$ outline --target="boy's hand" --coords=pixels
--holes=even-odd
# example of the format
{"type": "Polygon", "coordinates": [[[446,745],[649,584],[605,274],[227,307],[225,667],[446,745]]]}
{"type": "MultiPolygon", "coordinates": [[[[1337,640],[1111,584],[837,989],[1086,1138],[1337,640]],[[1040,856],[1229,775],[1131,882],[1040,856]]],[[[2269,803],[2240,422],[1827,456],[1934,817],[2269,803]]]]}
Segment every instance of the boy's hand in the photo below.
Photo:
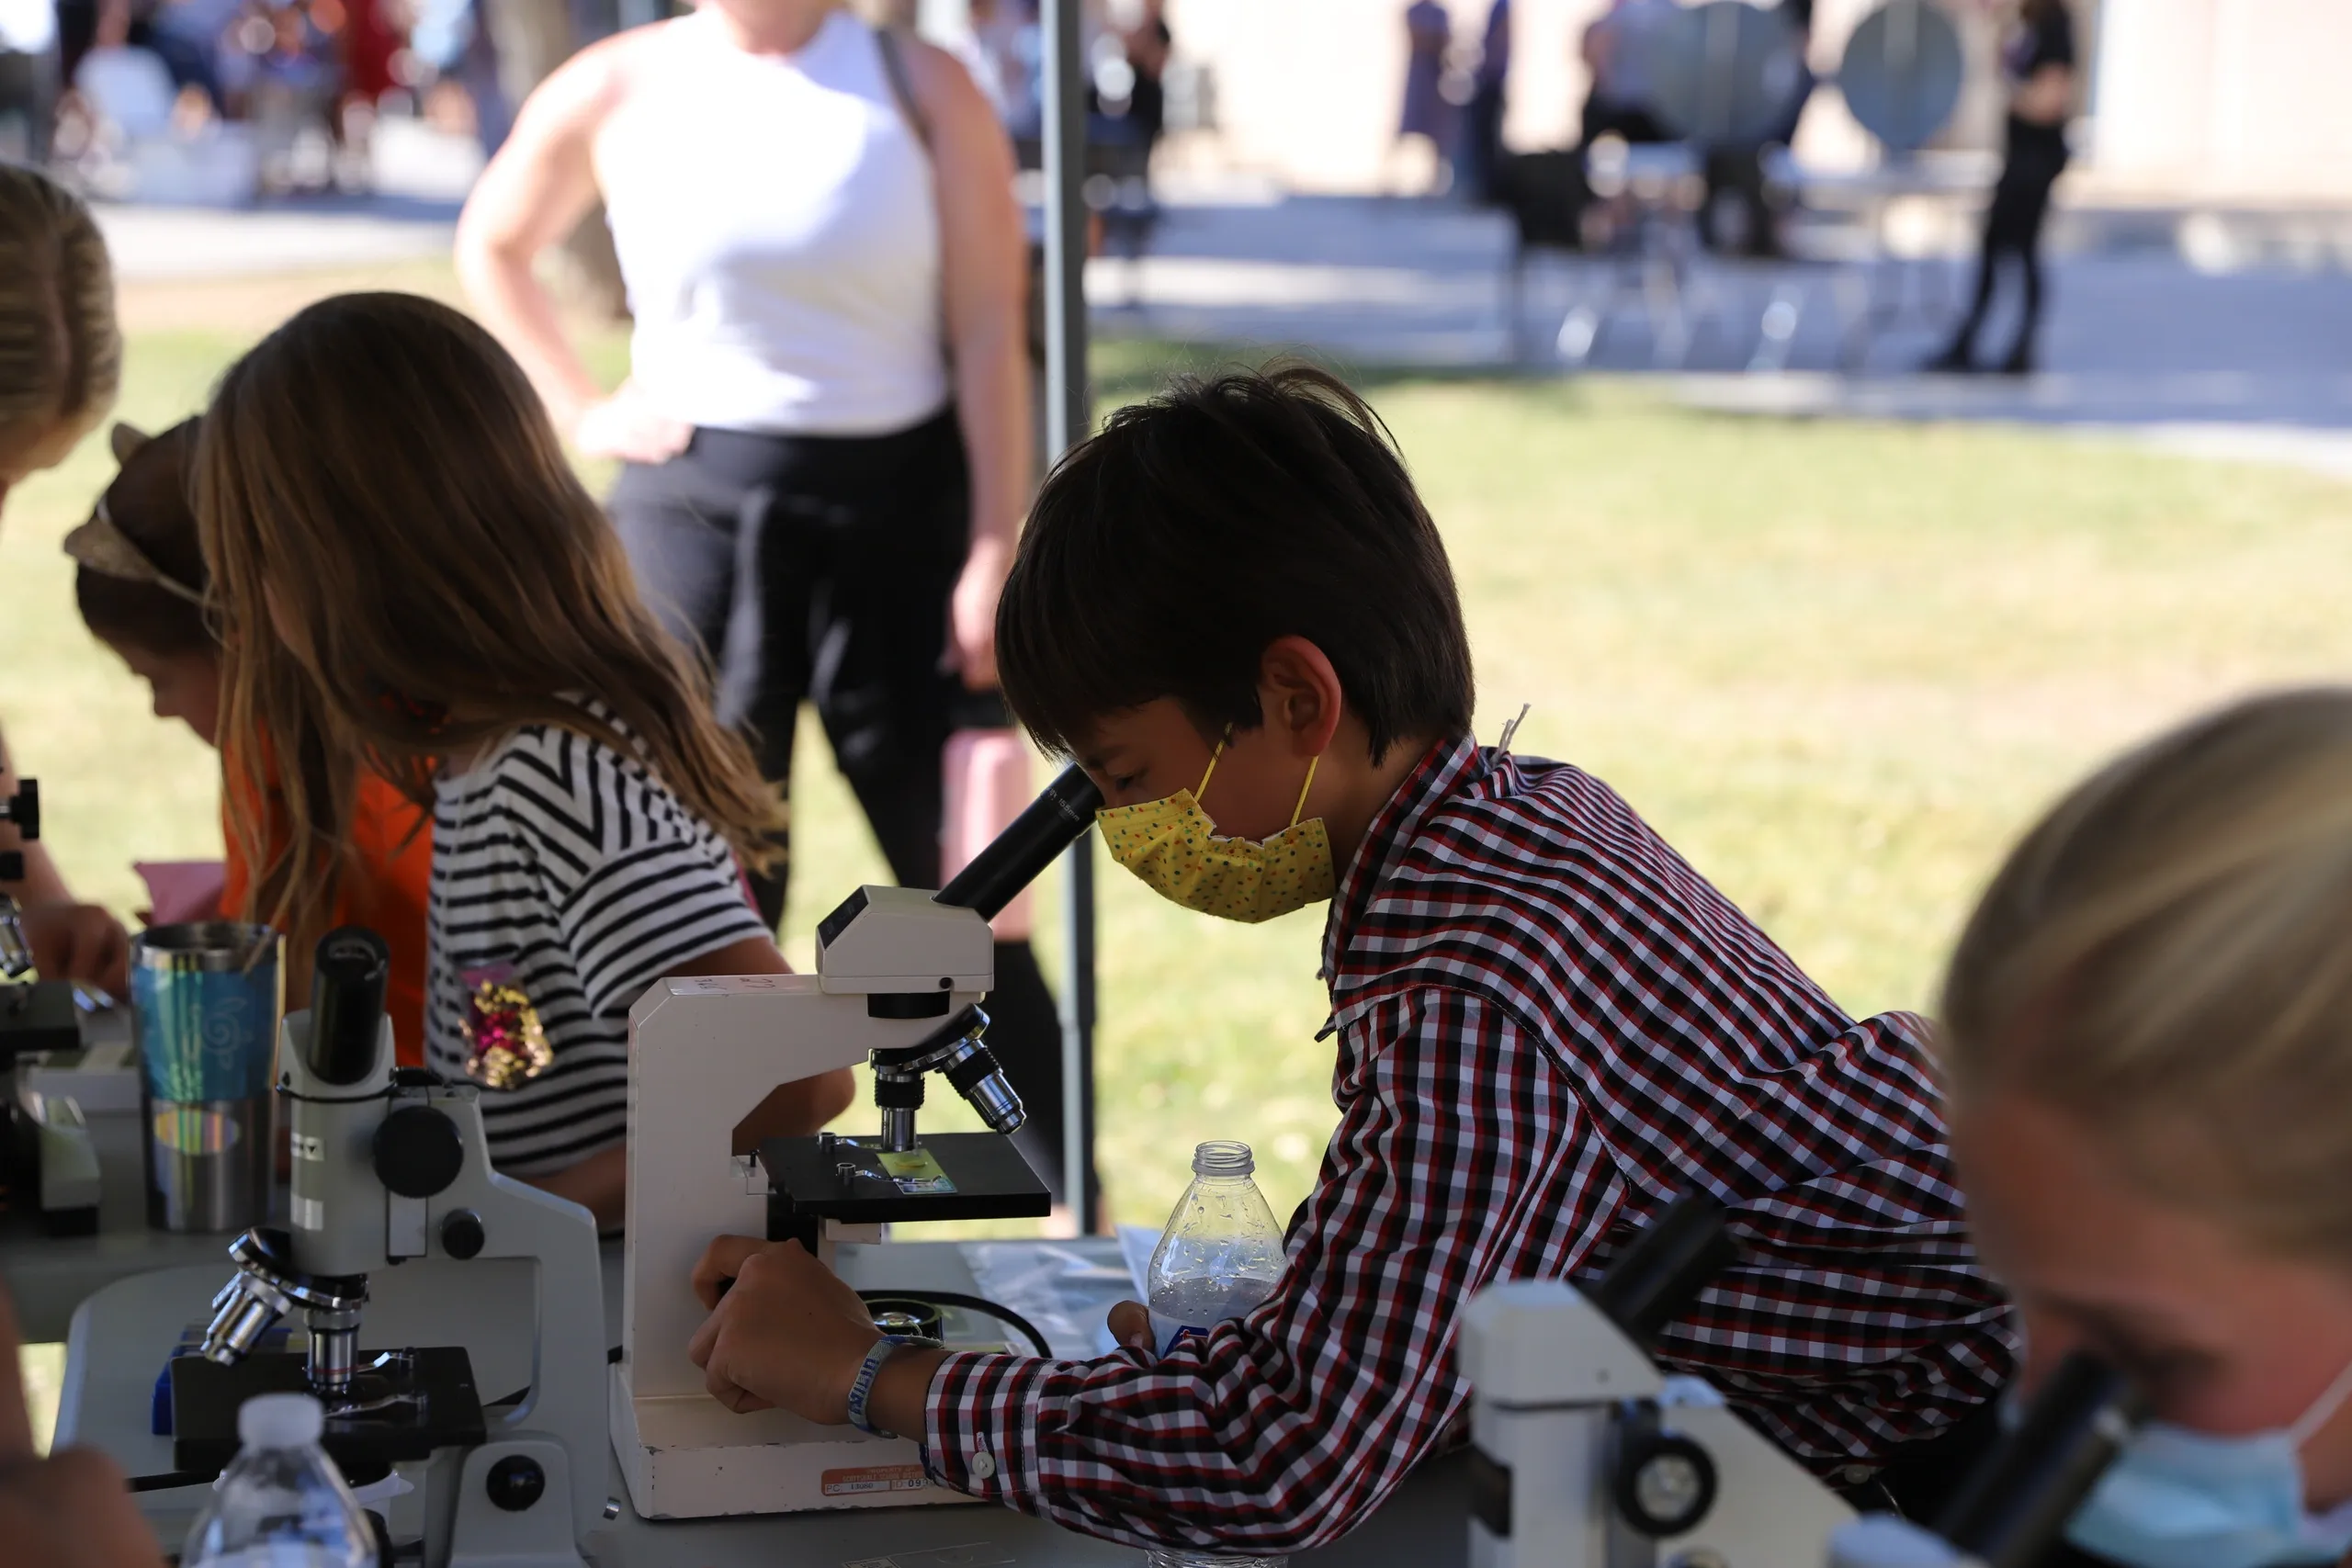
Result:
{"type": "Polygon", "coordinates": [[[1123,1348],[1151,1351],[1155,1347],[1155,1338],[1148,1309],[1142,1303],[1124,1301],[1113,1305],[1106,1319],[1115,1342],[1123,1348]]]}
{"type": "Polygon", "coordinates": [[[821,1425],[846,1423],[848,1396],[862,1361],[879,1336],[863,1300],[796,1241],[772,1243],[741,1236],[722,1236],[712,1243],[693,1275],[697,1298],[714,1310],[689,1345],[690,1359],[706,1371],[706,1387],[720,1403],[740,1413],[777,1406],[821,1425]]]}

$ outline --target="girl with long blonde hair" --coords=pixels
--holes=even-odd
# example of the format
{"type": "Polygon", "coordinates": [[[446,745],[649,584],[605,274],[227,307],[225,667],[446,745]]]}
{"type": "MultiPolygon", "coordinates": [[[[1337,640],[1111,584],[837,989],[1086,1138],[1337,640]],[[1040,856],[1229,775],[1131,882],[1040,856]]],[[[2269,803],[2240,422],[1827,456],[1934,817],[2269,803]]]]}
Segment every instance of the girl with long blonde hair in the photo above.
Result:
{"type": "MultiPolygon", "coordinates": [[[[575,478],[525,375],[488,334],[456,310],[411,296],[364,293],[323,300],[292,318],[229,370],[203,423],[195,482],[201,538],[223,623],[222,734],[232,797],[270,802],[269,823],[236,822],[253,875],[247,914],[285,929],[297,953],[324,922],[347,863],[357,780],[379,774],[434,816],[425,1029],[430,1064],[485,1084],[484,1114],[498,1165],[618,1221],[623,1190],[628,1007],[662,976],[779,972],[784,961],[743,891],[740,866],[764,863],[779,808],[743,741],[715,722],[701,670],[645,609],[609,524],[575,478]]],[[[758,1115],[763,1132],[812,1131],[847,1105],[850,1080],[839,1072],[782,1087],[758,1115]]]]}

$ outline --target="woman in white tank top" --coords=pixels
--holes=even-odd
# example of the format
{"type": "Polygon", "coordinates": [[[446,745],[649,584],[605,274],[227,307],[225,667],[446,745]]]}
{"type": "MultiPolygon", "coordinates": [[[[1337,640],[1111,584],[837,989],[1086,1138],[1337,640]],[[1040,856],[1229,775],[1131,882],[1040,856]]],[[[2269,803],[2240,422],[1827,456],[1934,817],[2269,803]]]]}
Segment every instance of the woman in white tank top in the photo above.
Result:
{"type": "MultiPolygon", "coordinates": [[[[902,885],[938,887],[943,748],[952,728],[1008,718],[994,693],[994,608],[1032,483],[1025,253],[1011,146],[988,101],[954,58],[910,37],[878,34],[827,0],[707,0],[695,15],[631,30],[585,51],[540,85],[476,188],[458,227],[457,262],[474,307],[520,361],[578,448],[624,462],[608,506],[649,601],[715,660],[720,719],[750,728],[767,778],[787,784],[798,704],[813,697],[839,762],[902,885]],[[533,273],[534,260],[603,199],[635,317],[629,381],[608,398],[582,364],[533,273]]],[[[1059,1048],[1052,1002],[1026,942],[1000,945],[991,1043],[1041,1108],[1058,1106],[1059,1048]]],[[[785,902],[782,876],[753,881],[772,927],[785,902]]]]}
{"type": "Polygon", "coordinates": [[[796,706],[812,694],[895,862],[896,773],[921,773],[933,796],[946,710],[959,686],[992,690],[994,604],[1031,483],[1024,246],[1010,146],[985,98],[953,57],[907,36],[881,36],[828,0],[708,0],[696,14],[626,32],[581,53],[535,92],[459,223],[457,261],[474,306],[526,367],[562,428],[583,452],[624,460],[611,508],[649,596],[718,664],[721,716],[760,730],[775,778],[786,778],[796,706]],[[568,342],[531,264],[601,199],[609,216],[635,321],[630,379],[607,398],[568,342]]]}

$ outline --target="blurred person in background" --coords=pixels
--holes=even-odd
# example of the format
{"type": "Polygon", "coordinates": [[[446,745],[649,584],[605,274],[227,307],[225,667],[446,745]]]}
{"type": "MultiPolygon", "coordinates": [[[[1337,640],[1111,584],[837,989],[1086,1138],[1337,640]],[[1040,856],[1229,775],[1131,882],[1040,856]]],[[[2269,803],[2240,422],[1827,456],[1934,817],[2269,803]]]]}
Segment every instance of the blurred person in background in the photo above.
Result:
{"type": "Polygon", "coordinates": [[[1973,299],[1949,346],[1926,367],[1930,370],[1965,373],[1985,368],[1975,357],[1975,342],[1992,301],[1997,265],[2005,255],[2016,257],[2022,283],[2021,314],[2015,342],[1996,368],[2007,375],[2028,375],[2036,366],[2036,341],[2044,293],[2040,242],[2054,184],[2069,160],[2065,129],[2075,100],[2077,54],[2074,26],[2065,0],[2023,0],[2001,50],[2002,71],[2009,88],[2005,161],[1986,214],[1973,299]]]}
{"type": "Polygon", "coordinates": [[[1431,188],[1442,191],[1451,181],[1453,106],[1443,97],[1442,85],[1452,39],[1450,17],[1439,0],[1412,0],[1403,14],[1408,49],[1396,142],[1399,147],[1417,140],[1427,142],[1434,158],[1431,188]]]}
{"type": "Polygon", "coordinates": [[[1456,180],[1465,197],[1485,204],[1498,199],[1511,39],[1510,0],[1493,0],[1484,32],[1479,60],[1474,73],[1472,96],[1464,110],[1463,131],[1455,161],[1456,180]]]}
{"type": "Polygon", "coordinates": [[[1581,139],[1587,148],[1602,136],[1614,136],[1634,145],[1675,140],[1655,116],[1649,71],[1649,39],[1656,28],[1677,10],[1672,0],[1613,0],[1608,11],[1589,24],[1580,36],[1579,52],[1590,84],[1581,113],[1581,139]]]}
{"type": "MultiPolygon", "coordinates": [[[[718,716],[752,733],[765,778],[788,788],[797,707],[812,697],[836,757],[898,880],[913,887],[940,886],[944,748],[978,700],[994,706],[994,611],[1033,479],[1024,242],[1010,144],[987,98],[951,55],[898,32],[878,32],[825,0],[713,0],[694,15],[627,31],[582,51],[533,93],[460,218],[456,260],[473,305],[525,367],[560,428],[582,451],[623,464],[608,505],[649,601],[717,663],[718,716]],[[635,317],[629,380],[608,397],[568,340],[533,262],[603,199],[635,317]]],[[[1030,1102],[1038,1144],[1056,1145],[1060,1097],[1059,1026],[1028,942],[1000,943],[990,1041],[1030,1102]]],[[[785,909],[786,869],[753,881],[771,930],[785,909]]]]}
{"type": "MultiPolygon", "coordinates": [[[[91,14],[93,29],[86,45],[74,51],[74,71],[91,50],[127,48],[146,50],[163,62],[175,90],[201,95],[211,113],[225,112],[221,56],[242,7],[235,0],[98,0],[91,14]]],[[[79,8],[61,5],[62,18],[79,8]]]]}
{"type": "Polygon", "coordinates": [[[1776,204],[1778,194],[1769,188],[1765,163],[1770,152],[1791,143],[1816,83],[1808,60],[1812,35],[1812,0],[1780,0],[1770,11],[1784,24],[1783,40],[1766,64],[1762,85],[1780,104],[1775,120],[1758,141],[1706,148],[1702,160],[1705,192],[1698,216],[1702,242],[1717,254],[1774,258],[1784,254],[1776,204]]]}
{"type": "Polygon", "coordinates": [[[0,158],[39,166],[48,161],[54,117],[58,81],[58,34],[53,0],[0,0],[0,158]]]}
{"type": "Polygon", "coordinates": [[[956,52],[995,108],[1014,141],[1035,141],[1042,135],[1041,84],[1042,45],[1035,0],[969,0],[967,29],[957,40],[956,52]]]}
{"type": "MultiPolygon", "coordinates": [[[[0,510],[16,483],[64,459],[111,408],[119,386],[122,347],[115,315],[111,267],[104,241],[87,208],[55,181],[28,169],[0,163],[0,510]]],[[[24,876],[0,888],[25,908],[24,922],[37,967],[45,977],[91,981],[120,994],[127,984],[127,939],[119,924],[103,909],[76,903],[41,842],[26,842],[13,824],[0,823],[0,852],[22,853],[24,876]]],[[[4,739],[0,740],[0,798],[15,795],[18,780],[4,739]]]]}
{"type": "Polygon", "coordinates": [[[1089,77],[1090,139],[1121,141],[1137,149],[1145,166],[1165,127],[1165,96],[1162,79],[1172,48],[1172,37],[1159,0],[1144,0],[1140,16],[1133,28],[1107,29],[1097,41],[1098,65],[1089,77]]]}

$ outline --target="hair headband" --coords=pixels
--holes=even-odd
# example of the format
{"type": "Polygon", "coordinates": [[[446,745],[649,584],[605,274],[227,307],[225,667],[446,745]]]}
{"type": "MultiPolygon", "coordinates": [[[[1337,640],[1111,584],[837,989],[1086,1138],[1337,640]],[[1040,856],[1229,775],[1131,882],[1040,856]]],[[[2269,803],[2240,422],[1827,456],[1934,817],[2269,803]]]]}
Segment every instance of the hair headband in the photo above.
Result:
{"type": "Polygon", "coordinates": [[[90,518],[69,533],[62,543],[65,553],[82,566],[107,578],[153,584],[202,609],[206,595],[164,573],[112,520],[105,500],[101,495],[90,518]]]}

